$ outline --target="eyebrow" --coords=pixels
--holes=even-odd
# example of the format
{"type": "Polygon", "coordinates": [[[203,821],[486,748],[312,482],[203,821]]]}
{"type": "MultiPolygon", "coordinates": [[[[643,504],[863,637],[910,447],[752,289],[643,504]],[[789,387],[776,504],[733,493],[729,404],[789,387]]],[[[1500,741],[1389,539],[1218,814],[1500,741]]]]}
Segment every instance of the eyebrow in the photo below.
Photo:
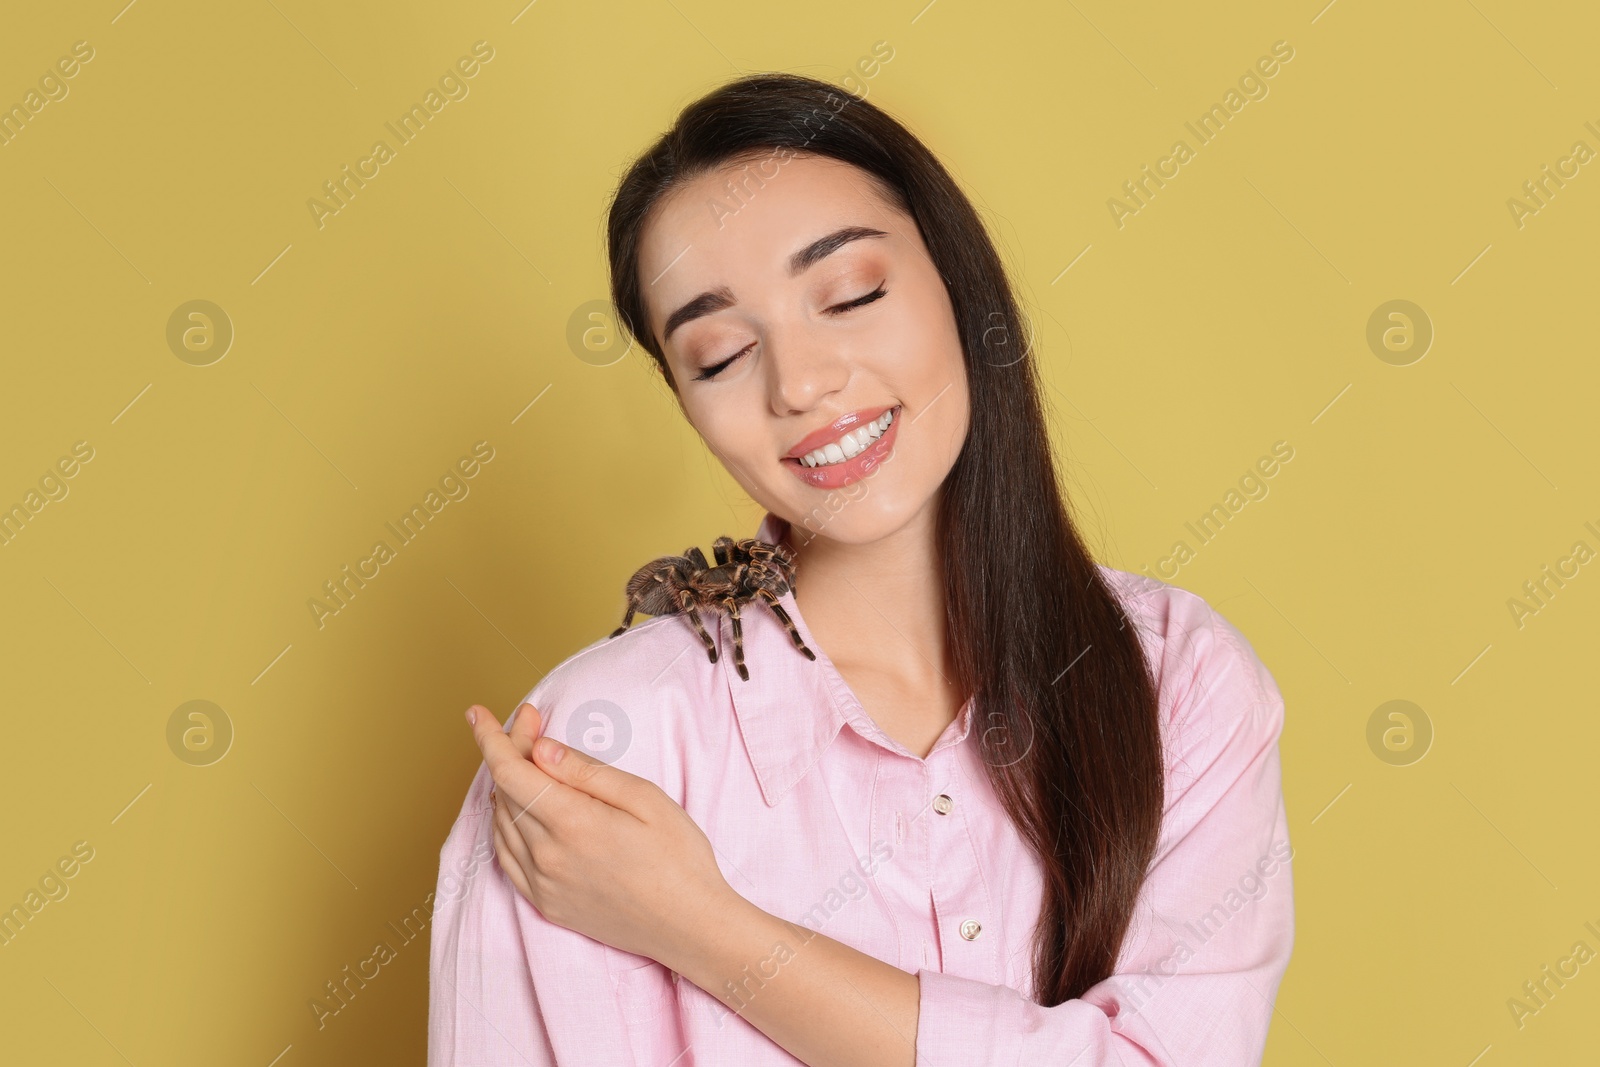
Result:
{"type": "MultiPolygon", "coordinates": [[[[788,265],[790,277],[798,276],[820,261],[851,242],[862,239],[888,237],[886,232],[863,226],[847,226],[817,239],[791,256],[788,265]]],[[[731,289],[725,285],[701,293],[670,314],[666,320],[662,339],[664,344],[677,328],[693,320],[734,306],[737,301],[731,289]]]]}

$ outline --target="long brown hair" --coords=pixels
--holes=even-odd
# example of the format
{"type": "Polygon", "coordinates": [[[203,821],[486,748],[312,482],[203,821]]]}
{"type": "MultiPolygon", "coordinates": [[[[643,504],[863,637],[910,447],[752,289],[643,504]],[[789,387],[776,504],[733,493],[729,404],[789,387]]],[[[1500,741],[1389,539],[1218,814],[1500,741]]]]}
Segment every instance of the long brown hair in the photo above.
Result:
{"type": "Polygon", "coordinates": [[[914,220],[949,293],[964,349],[971,413],[967,439],[944,485],[938,527],[956,682],[975,699],[973,725],[994,790],[1044,869],[1044,895],[1033,942],[1034,997],[1046,1007],[1076,997],[1111,974],[1160,832],[1165,794],[1156,689],[1135,631],[1072,523],[1056,473],[1033,356],[1022,347],[1022,319],[1000,257],[971,202],[928,148],[889,114],[820,80],[772,72],[741,78],[695,100],[625,174],[610,205],[607,223],[612,298],[619,320],[677,391],[648,319],[639,273],[639,240],[651,210],[663,195],[724,164],[771,154],[809,153],[847,162],[875,177],[896,205],[914,220]]]}

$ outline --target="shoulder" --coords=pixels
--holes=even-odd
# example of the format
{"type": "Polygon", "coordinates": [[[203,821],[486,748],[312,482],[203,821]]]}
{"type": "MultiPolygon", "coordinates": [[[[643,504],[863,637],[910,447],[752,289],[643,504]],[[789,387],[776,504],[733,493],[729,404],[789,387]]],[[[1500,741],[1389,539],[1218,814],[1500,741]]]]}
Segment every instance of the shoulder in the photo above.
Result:
{"type": "Polygon", "coordinates": [[[675,739],[688,723],[704,723],[728,703],[723,672],[714,668],[694,630],[678,615],[661,615],[639,623],[613,638],[608,635],[586,645],[552,668],[523,699],[537,709],[541,718],[539,731],[595,758],[656,782],[670,793],[682,770],[679,757],[683,747],[675,739]]]}
{"type": "Polygon", "coordinates": [[[1118,598],[1139,635],[1158,693],[1170,776],[1202,771],[1193,764],[1213,759],[1228,745],[1259,748],[1276,742],[1284,722],[1284,701],[1275,680],[1244,633],[1197,593],[1144,576],[1101,566],[1101,575],[1118,598]]]}
{"type": "Polygon", "coordinates": [[[666,674],[688,677],[691,672],[674,670],[691,646],[699,647],[701,657],[706,656],[695,635],[683,619],[676,615],[663,615],[639,621],[617,636],[604,635],[572,653],[545,674],[525,698],[537,705],[534,696],[558,696],[578,688],[602,685],[618,692],[626,690],[645,691],[666,674]]]}

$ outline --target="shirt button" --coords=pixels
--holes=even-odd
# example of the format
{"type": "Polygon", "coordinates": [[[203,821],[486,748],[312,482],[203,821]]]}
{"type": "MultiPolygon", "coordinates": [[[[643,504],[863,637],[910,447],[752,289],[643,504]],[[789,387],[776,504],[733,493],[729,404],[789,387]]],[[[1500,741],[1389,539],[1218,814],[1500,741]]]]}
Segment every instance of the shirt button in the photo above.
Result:
{"type": "Polygon", "coordinates": [[[933,803],[934,810],[941,815],[947,814],[952,810],[953,804],[952,798],[946,794],[940,794],[934,798],[933,803]]]}
{"type": "Polygon", "coordinates": [[[970,941],[976,939],[979,935],[981,927],[977,921],[969,919],[963,922],[960,927],[960,933],[963,938],[970,941]]]}

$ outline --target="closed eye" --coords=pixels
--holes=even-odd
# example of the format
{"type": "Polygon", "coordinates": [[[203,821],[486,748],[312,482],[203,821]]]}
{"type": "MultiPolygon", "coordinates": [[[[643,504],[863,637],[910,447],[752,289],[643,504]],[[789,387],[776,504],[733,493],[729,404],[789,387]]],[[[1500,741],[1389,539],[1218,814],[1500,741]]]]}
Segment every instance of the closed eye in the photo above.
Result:
{"type": "MultiPolygon", "coordinates": [[[[872,303],[886,295],[887,291],[883,283],[880,283],[876,289],[856,299],[827,308],[824,313],[830,315],[839,315],[859,307],[872,303]]],[[[747,353],[754,347],[755,342],[752,343],[721,362],[706,368],[696,375],[694,380],[700,381],[709,380],[713,378],[738,358],[747,353]]]]}
{"type": "Polygon", "coordinates": [[[752,343],[722,362],[706,368],[696,375],[694,380],[701,381],[712,379],[741,355],[747,353],[756,343],[752,343]]]}
{"type": "Polygon", "coordinates": [[[875,301],[883,297],[887,291],[881,282],[876,289],[869,293],[848,302],[826,309],[826,313],[835,315],[875,301]]]}

